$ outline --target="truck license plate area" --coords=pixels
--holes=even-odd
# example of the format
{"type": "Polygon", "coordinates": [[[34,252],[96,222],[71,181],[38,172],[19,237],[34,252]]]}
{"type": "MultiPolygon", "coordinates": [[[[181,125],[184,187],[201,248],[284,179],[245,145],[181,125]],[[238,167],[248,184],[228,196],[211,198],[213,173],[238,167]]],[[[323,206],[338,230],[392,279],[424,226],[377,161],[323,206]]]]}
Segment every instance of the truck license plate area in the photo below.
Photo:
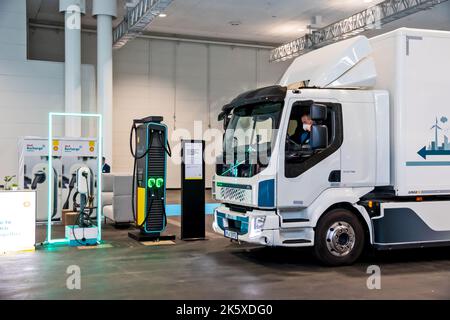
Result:
{"type": "Polygon", "coordinates": [[[234,240],[238,240],[238,233],[234,231],[229,230],[225,230],[224,232],[224,236],[227,238],[229,238],[234,240]]]}

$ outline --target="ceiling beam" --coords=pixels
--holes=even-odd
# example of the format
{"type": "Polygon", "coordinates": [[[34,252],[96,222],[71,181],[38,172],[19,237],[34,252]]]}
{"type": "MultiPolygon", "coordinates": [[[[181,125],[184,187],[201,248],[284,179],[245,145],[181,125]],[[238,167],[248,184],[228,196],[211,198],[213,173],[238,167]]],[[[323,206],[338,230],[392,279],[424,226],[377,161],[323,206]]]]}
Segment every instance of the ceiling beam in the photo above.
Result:
{"type": "Polygon", "coordinates": [[[380,3],[360,12],[322,28],[272,50],[270,57],[270,61],[282,61],[294,58],[321,47],[356,35],[370,29],[378,29],[385,24],[404,17],[433,7],[449,0],[387,0],[380,3]]]}

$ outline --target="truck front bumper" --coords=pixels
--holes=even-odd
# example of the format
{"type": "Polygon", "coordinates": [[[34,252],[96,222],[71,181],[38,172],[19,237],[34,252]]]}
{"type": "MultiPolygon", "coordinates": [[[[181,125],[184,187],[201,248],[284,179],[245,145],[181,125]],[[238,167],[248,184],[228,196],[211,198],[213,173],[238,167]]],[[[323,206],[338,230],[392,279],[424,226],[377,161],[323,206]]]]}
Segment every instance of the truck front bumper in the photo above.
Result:
{"type": "Polygon", "coordinates": [[[223,205],[214,210],[214,215],[213,230],[217,233],[225,236],[226,231],[230,231],[238,236],[235,240],[249,243],[270,246],[281,246],[290,247],[309,246],[313,245],[313,241],[302,243],[293,243],[290,241],[291,237],[297,237],[301,234],[304,239],[306,234],[311,240],[315,237],[311,228],[298,228],[295,230],[284,230],[280,228],[280,218],[275,211],[257,210],[255,209],[249,212],[245,213],[236,212],[223,205]]]}

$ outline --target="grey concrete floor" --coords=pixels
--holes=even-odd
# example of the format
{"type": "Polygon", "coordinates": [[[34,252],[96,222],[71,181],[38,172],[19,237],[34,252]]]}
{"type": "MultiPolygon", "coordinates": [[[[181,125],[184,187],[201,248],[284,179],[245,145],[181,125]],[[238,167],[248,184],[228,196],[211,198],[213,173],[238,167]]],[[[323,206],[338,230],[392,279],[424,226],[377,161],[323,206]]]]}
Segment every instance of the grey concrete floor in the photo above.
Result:
{"type": "MultiPolygon", "coordinates": [[[[369,253],[353,266],[336,268],[330,268],[319,266],[308,250],[268,248],[231,243],[220,236],[211,233],[211,216],[207,216],[208,241],[186,242],[177,239],[175,245],[145,246],[126,237],[128,230],[117,230],[109,225],[104,228],[103,238],[110,247],[84,250],[62,246],[40,248],[33,253],[25,253],[0,256],[0,298],[5,299],[208,299],[450,299],[450,248],[369,253]],[[78,265],[81,271],[81,290],[68,290],[66,284],[67,276],[66,271],[69,265],[78,265]],[[381,269],[381,290],[368,290],[366,284],[368,276],[367,267],[371,265],[378,265],[381,269]]],[[[179,218],[170,218],[168,232],[179,235],[179,218]]],[[[38,236],[42,241],[45,237],[45,227],[38,227],[38,236]]]]}

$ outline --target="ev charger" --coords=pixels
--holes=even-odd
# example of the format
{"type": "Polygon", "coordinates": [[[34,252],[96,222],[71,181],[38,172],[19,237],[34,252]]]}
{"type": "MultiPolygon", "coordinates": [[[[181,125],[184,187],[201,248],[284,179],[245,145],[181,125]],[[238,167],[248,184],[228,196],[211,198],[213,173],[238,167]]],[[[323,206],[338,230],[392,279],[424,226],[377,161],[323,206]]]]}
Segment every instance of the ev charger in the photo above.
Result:
{"type": "Polygon", "coordinates": [[[77,169],[75,176],[76,176],[76,189],[79,196],[79,216],[77,220],[78,225],[66,226],[65,231],[66,239],[70,240],[68,245],[72,246],[97,245],[98,229],[91,221],[90,216],[92,212],[92,207],[93,177],[93,173],[89,167],[84,166],[77,169]]]}
{"type": "MultiPolygon", "coordinates": [[[[48,192],[49,188],[48,171],[48,141],[46,138],[34,137],[22,137],[19,141],[18,147],[19,151],[19,164],[17,181],[20,189],[25,190],[36,190],[37,198],[36,223],[40,223],[47,222],[48,216],[48,192]]],[[[62,169],[60,140],[54,140],[51,145],[53,158],[52,160],[53,172],[52,201],[51,216],[52,220],[60,220],[62,210],[61,191],[58,187],[62,174],[62,169]]]]}
{"type": "Polygon", "coordinates": [[[134,159],[132,193],[132,209],[138,231],[130,231],[129,236],[138,241],[171,240],[176,238],[172,235],[162,235],[166,229],[167,224],[166,207],[166,182],[167,156],[171,156],[170,146],[168,142],[167,131],[166,125],[162,123],[164,117],[156,116],[151,116],[146,118],[134,120],[130,135],[130,150],[134,159]],[[135,135],[135,144],[133,150],[133,135],[135,135]]]}
{"type": "Polygon", "coordinates": [[[85,167],[80,167],[76,172],[76,179],[77,183],[76,184],[78,193],[88,195],[93,192],[89,186],[91,183],[92,176],[91,171],[89,168],[85,167]]]}
{"type": "Polygon", "coordinates": [[[75,188],[74,183],[76,179],[76,175],[78,170],[83,167],[89,167],[93,175],[93,185],[90,191],[93,195],[96,190],[96,183],[99,176],[98,170],[97,159],[98,141],[93,138],[79,138],[77,139],[67,138],[61,141],[62,165],[62,197],[63,209],[72,209],[71,204],[73,201],[72,196],[73,196],[72,192],[75,188]]]}
{"type": "MultiPolygon", "coordinates": [[[[36,221],[41,222],[47,221],[48,217],[48,204],[47,202],[49,186],[48,171],[48,164],[43,163],[39,163],[33,168],[32,173],[32,178],[31,182],[30,189],[36,191],[37,197],[37,202],[36,221]]],[[[53,173],[54,177],[53,182],[52,208],[51,213],[52,219],[60,219],[60,203],[58,195],[58,173],[53,167],[53,173]]]]}

